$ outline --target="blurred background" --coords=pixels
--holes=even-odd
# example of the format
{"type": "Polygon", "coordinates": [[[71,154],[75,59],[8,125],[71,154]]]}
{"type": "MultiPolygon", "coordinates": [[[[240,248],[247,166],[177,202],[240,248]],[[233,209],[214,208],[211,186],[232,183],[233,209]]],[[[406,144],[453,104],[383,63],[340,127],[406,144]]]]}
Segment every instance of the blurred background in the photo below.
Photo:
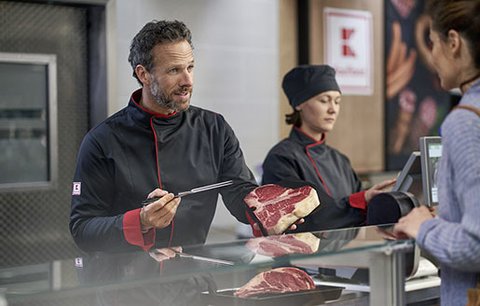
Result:
{"type": "MultiPolygon", "coordinates": [[[[367,186],[397,174],[412,151],[418,150],[418,136],[438,135],[439,124],[458,99],[456,93],[442,93],[428,63],[428,28],[422,14],[425,1],[375,0],[138,0],[0,1],[0,267],[42,263],[51,260],[75,257],[79,252],[73,243],[68,228],[72,179],[77,151],[84,134],[103,119],[127,105],[130,95],[138,86],[127,59],[131,40],[146,22],[163,19],[184,21],[193,33],[195,61],[195,82],[192,104],[223,114],[239,138],[248,165],[259,179],[261,175],[261,164],[269,149],[288,134],[290,128],[284,122],[284,117],[291,109],[281,89],[283,74],[298,64],[329,64],[335,67],[343,96],[340,118],[326,142],[348,156],[367,186]]],[[[230,240],[245,232],[223,206],[219,205],[208,241],[230,240]]]]}

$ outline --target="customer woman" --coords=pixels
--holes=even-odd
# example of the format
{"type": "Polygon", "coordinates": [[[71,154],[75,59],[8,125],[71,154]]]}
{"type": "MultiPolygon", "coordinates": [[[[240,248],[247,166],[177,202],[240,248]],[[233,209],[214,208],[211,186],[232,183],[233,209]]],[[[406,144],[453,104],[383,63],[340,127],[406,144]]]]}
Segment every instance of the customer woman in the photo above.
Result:
{"type": "Polygon", "coordinates": [[[340,111],[341,97],[341,92],[335,78],[335,70],[327,65],[302,65],[294,68],[285,75],[282,85],[294,112],[286,116],[286,122],[293,125],[290,135],[272,148],[268,154],[263,164],[262,184],[277,183],[284,181],[305,181],[314,186],[320,197],[320,208],[306,219],[305,225],[299,225],[309,230],[316,230],[357,226],[364,224],[366,207],[371,198],[396,181],[394,180],[386,181],[374,186],[370,190],[362,191],[361,183],[346,156],[326,144],[326,136],[333,128],[340,111]]]}
{"type": "Polygon", "coordinates": [[[432,46],[431,58],[440,79],[442,87],[447,90],[459,88],[463,95],[458,107],[447,116],[441,126],[442,142],[442,154],[438,176],[439,204],[437,217],[433,217],[430,211],[425,207],[414,208],[407,216],[400,219],[394,229],[395,233],[415,238],[420,247],[429,252],[440,263],[441,279],[441,305],[466,305],[467,288],[474,287],[480,272],[480,116],[475,113],[475,108],[480,110],[480,0],[435,0],[430,3],[427,12],[431,18],[430,37],[432,46]]]}

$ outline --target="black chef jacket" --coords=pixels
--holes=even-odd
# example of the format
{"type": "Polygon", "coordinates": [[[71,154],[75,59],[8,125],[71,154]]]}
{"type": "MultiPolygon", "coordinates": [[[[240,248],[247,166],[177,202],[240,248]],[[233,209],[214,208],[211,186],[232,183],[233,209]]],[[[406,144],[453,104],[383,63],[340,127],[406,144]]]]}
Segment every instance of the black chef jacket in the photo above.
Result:
{"type": "Polygon", "coordinates": [[[247,223],[243,198],[256,187],[254,176],[246,165],[237,139],[232,129],[221,115],[193,106],[183,112],[165,115],[151,113],[140,105],[141,89],[132,94],[128,106],[113,115],[87,133],[80,147],[73,182],[70,225],[72,236],[79,247],[87,251],[126,251],[166,246],[199,244],[204,243],[216,209],[218,193],[220,193],[227,208],[239,221],[247,223]],[[234,180],[234,185],[182,198],[173,222],[167,228],[151,230],[146,234],[141,234],[139,214],[141,203],[153,189],[159,188],[175,193],[226,180],[234,180]]]}
{"type": "Polygon", "coordinates": [[[295,127],[291,131],[289,137],[281,141],[270,150],[263,164],[263,171],[262,184],[277,183],[284,181],[307,181],[317,190],[321,203],[319,208],[306,218],[306,224],[302,225],[299,230],[320,230],[364,225],[366,205],[363,191],[361,191],[361,183],[353,169],[347,157],[331,147],[325,144],[325,137],[319,141],[311,138],[300,129],[295,127]]]}

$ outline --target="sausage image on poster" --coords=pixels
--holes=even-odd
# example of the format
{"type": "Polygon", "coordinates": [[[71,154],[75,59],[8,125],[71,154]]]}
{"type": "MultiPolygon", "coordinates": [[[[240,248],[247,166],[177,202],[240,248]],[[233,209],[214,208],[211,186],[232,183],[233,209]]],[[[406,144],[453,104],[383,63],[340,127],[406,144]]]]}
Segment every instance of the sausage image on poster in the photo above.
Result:
{"type": "Polygon", "coordinates": [[[429,21],[427,16],[423,14],[426,0],[385,0],[385,7],[386,11],[385,58],[386,82],[385,86],[386,100],[385,112],[386,116],[386,170],[397,170],[402,168],[412,151],[419,150],[419,136],[438,135],[440,125],[452,106],[450,94],[441,89],[439,80],[430,63],[429,54],[429,21]]]}

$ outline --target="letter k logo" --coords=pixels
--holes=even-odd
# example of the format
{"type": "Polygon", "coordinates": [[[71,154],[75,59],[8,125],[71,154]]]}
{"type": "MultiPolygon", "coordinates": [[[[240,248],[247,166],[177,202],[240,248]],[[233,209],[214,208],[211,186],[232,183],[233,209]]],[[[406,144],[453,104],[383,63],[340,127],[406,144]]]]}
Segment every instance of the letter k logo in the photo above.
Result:
{"type": "Polygon", "coordinates": [[[356,55],[354,51],[349,44],[349,41],[351,37],[355,31],[354,29],[343,28],[341,29],[342,43],[342,55],[345,57],[355,57],[356,55]]]}

